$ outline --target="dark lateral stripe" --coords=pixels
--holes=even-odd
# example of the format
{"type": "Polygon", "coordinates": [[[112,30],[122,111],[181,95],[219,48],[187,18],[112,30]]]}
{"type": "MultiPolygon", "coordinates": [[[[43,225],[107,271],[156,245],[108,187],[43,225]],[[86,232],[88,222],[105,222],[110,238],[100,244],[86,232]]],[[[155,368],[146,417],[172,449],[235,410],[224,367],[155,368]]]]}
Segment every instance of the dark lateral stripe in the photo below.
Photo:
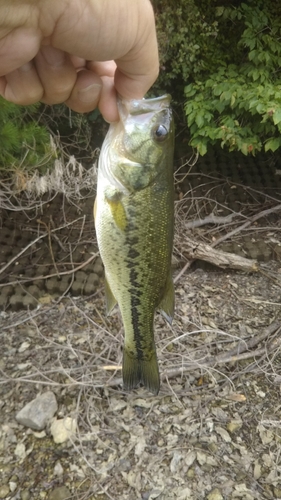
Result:
{"type": "Polygon", "coordinates": [[[141,291],[136,289],[138,285],[136,281],[137,275],[136,271],[133,269],[131,269],[130,274],[130,282],[133,287],[136,287],[131,289],[131,314],[134,336],[134,341],[136,349],[137,357],[138,360],[143,360],[144,356],[141,339],[142,334],[140,329],[141,323],[140,318],[139,307],[141,304],[140,298],[142,295],[141,291]]]}
{"type": "Polygon", "coordinates": [[[140,256],[140,254],[136,249],[132,248],[131,247],[128,253],[128,257],[132,259],[134,259],[140,256]]]}

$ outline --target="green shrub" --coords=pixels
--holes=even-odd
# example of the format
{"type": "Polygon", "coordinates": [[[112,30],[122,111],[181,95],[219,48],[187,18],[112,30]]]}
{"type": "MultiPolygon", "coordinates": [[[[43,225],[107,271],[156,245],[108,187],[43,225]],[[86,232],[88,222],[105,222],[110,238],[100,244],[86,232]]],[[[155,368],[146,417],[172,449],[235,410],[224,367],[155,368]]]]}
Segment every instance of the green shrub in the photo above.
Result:
{"type": "Polygon", "coordinates": [[[185,101],[184,109],[189,129],[190,145],[197,148],[201,155],[205,154],[209,145],[218,143],[229,150],[238,150],[246,154],[254,154],[261,149],[275,151],[281,146],[281,82],[280,71],[281,49],[281,9],[277,2],[270,0],[250,0],[246,3],[236,1],[234,6],[223,0],[219,3],[211,0],[180,0],[174,4],[166,0],[154,0],[160,49],[161,73],[155,89],[170,91],[177,104],[185,101]]]}
{"type": "Polygon", "coordinates": [[[30,173],[36,169],[40,169],[45,172],[52,158],[52,153],[50,145],[50,135],[45,127],[39,125],[34,119],[38,106],[35,105],[27,107],[19,106],[9,102],[0,97],[0,165],[1,177],[8,175],[13,171],[19,168],[30,173]]]}
{"type": "Polygon", "coordinates": [[[216,39],[218,35],[218,23],[216,19],[207,22],[204,15],[200,11],[194,0],[179,0],[173,3],[169,0],[153,0],[155,12],[160,56],[160,65],[161,71],[155,88],[159,91],[162,89],[166,92],[171,92],[175,100],[182,101],[184,87],[187,81],[195,79],[197,75],[201,75],[208,71],[215,68],[215,63],[209,55],[216,52],[216,39]]]}
{"type": "Polygon", "coordinates": [[[216,14],[222,18],[222,24],[227,20],[244,28],[239,39],[232,41],[236,48],[235,57],[232,63],[219,65],[216,72],[211,72],[206,79],[198,79],[186,86],[184,95],[189,99],[184,105],[191,136],[190,144],[198,149],[201,154],[206,154],[208,144],[213,144],[219,141],[222,146],[226,146],[230,151],[238,150],[245,154],[250,153],[254,154],[261,149],[275,151],[281,146],[281,89],[280,68],[281,46],[281,21],[280,17],[273,7],[273,2],[252,2],[242,3],[239,8],[225,7],[219,7],[216,14]]]}

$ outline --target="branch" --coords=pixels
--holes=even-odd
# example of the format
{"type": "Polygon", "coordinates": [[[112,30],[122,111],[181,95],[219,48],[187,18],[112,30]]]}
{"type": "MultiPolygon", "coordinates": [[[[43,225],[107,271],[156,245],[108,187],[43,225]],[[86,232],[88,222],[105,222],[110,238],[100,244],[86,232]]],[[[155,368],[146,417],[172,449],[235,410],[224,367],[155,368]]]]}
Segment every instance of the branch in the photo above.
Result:
{"type": "Polygon", "coordinates": [[[97,253],[91,255],[88,259],[76,267],[68,271],[58,271],[58,275],[57,273],[46,275],[35,276],[31,278],[23,279],[5,283],[4,284],[0,284],[0,289],[1,287],[5,287],[8,285],[15,285],[20,283],[24,283],[31,282],[38,280],[47,279],[60,276],[73,274],[84,267],[88,265],[94,259],[99,255],[99,252],[95,252],[97,253]]]}
{"type": "MultiPolygon", "coordinates": [[[[85,217],[80,217],[70,222],[52,230],[49,233],[49,231],[42,234],[32,241],[25,247],[15,256],[5,265],[0,269],[0,274],[1,274],[15,261],[23,254],[33,245],[43,238],[44,238],[50,234],[65,228],[84,218],[85,217]]],[[[6,285],[0,285],[1,286],[7,286],[7,282],[6,285]]]]}
{"type": "Polygon", "coordinates": [[[234,235],[242,231],[256,221],[263,217],[265,217],[273,213],[277,212],[281,210],[281,204],[279,204],[269,209],[264,210],[253,216],[246,222],[232,231],[221,237],[216,240],[212,245],[213,248],[222,242],[230,238],[234,235]]]}
{"type": "MultiPolygon", "coordinates": [[[[281,338],[280,336],[271,340],[269,344],[265,345],[261,348],[251,351],[250,350],[266,338],[274,334],[277,334],[281,327],[280,322],[274,322],[266,328],[263,332],[258,335],[253,337],[248,343],[245,340],[243,343],[239,342],[234,348],[220,355],[208,357],[205,362],[197,361],[192,361],[188,363],[184,363],[180,368],[174,368],[166,370],[161,373],[161,381],[165,378],[175,378],[195,369],[206,369],[214,367],[220,364],[224,364],[236,362],[249,358],[261,356],[266,352],[268,353],[281,346],[281,338]]],[[[114,387],[122,385],[122,378],[117,378],[106,383],[101,387],[114,387]]]]}
{"type": "Polygon", "coordinates": [[[243,215],[240,213],[232,213],[226,216],[216,216],[212,213],[203,219],[198,219],[185,223],[185,227],[188,229],[192,229],[203,226],[203,225],[212,224],[221,224],[219,225],[226,224],[232,222],[235,217],[240,217],[243,215]]]}
{"type": "Polygon", "coordinates": [[[198,259],[209,262],[219,267],[224,269],[229,267],[235,269],[251,272],[259,270],[258,262],[255,260],[244,258],[232,253],[225,252],[220,250],[215,250],[211,245],[195,242],[186,236],[185,237],[183,242],[182,253],[189,259],[194,260],[198,259]]]}

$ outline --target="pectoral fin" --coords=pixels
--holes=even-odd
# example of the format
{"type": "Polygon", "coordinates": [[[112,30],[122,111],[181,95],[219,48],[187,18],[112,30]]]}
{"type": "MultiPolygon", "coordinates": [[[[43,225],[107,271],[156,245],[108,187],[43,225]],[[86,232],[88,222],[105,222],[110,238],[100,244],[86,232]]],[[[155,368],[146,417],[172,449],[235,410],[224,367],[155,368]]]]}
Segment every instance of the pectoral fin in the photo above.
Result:
{"type": "Polygon", "coordinates": [[[166,285],[165,291],[162,299],[158,307],[161,313],[167,321],[171,324],[173,319],[174,313],[174,301],[175,303],[174,294],[174,286],[172,278],[172,275],[170,274],[167,280],[166,285]]]}
{"type": "Polygon", "coordinates": [[[122,192],[116,190],[112,192],[108,190],[105,194],[105,199],[109,206],[111,211],[111,214],[115,223],[117,227],[123,231],[126,229],[127,223],[127,218],[126,213],[124,207],[122,203],[122,192]]]}
{"type": "Polygon", "coordinates": [[[106,305],[106,314],[109,315],[117,303],[117,301],[114,296],[109,285],[106,276],[105,278],[105,287],[106,305]]]}

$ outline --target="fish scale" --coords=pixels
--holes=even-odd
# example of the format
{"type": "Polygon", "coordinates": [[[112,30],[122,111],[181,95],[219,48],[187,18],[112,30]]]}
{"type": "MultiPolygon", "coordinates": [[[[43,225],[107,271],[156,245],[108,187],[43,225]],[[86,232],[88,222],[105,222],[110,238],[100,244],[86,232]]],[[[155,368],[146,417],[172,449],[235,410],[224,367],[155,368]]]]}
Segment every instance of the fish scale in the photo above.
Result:
{"type": "Polygon", "coordinates": [[[132,389],[142,382],[152,393],[159,393],[160,379],[153,332],[154,317],[156,309],[162,309],[164,316],[171,322],[174,305],[174,293],[171,275],[171,259],[173,236],[173,211],[174,199],[173,176],[173,144],[174,140],[173,121],[169,105],[170,101],[169,95],[156,99],[133,101],[119,100],[120,122],[111,125],[100,153],[95,217],[96,233],[101,256],[105,269],[107,313],[118,303],[124,325],[125,337],[122,371],[124,389],[132,389]],[[166,135],[159,138],[155,132],[166,135]]]}

